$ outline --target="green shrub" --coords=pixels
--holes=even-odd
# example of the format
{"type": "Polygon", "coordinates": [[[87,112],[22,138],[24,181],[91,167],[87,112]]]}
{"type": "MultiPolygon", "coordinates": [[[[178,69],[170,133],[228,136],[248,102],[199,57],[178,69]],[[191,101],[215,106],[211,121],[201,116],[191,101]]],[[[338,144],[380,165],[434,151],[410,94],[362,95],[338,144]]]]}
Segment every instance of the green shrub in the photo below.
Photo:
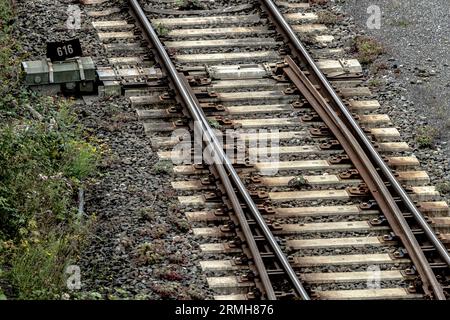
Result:
{"type": "Polygon", "coordinates": [[[13,10],[12,10],[10,1],[1,1],[0,4],[0,31],[3,33],[7,33],[9,28],[10,21],[14,18],[13,10]]]}
{"type": "Polygon", "coordinates": [[[431,148],[434,146],[434,142],[438,134],[438,132],[436,128],[429,126],[422,126],[417,129],[416,140],[417,143],[419,148],[431,148]]]}
{"type": "Polygon", "coordinates": [[[32,215],[51,216],[58,220],[68,219],[72,213],[72,195],[77,183],[94,172],[100,155],[93,146],[77,138],[78,133],[71,130],[64,118],[59,118],[58,123],[58,130],[49,128],[49,125],[37,122],[27,122],[25,129],[9,124],[0,130],[0,236],[15,237],[19,228],[24,226],[32,215]]]}
{"type": "Polygon", "coordinates": [[[185,219],[176,219],[174,222],[174,224],[177,228],[179,231],[184,232],[188,232],[190,230],[190,226],[187,220],[185,219]]]}
{"type": "Polygon", "coordinates": [[[76,221],[76,204],[73,199],[82,180],[94,173],[99,155],[96,149],[81,139],[77,130],[73,130],[63,119],[57,117],[58,127],[53,129],[47,124],[28,121],[21,127],[10,123],[0,129],[0,240],[12,239],[17,243],[30,243],[31,236],[37,243],[12,251],[12,259],[8,262],[11,271],[5,275],[11,282],[20,299],[56,298],[61,286],[63,274],[64,262],[72,256],[67,252],[69,243],[63,237],[72,235],[81,236],[79,231],[73,228],[76,221]]]}
{"type": "Polygon", "coordinates": [[[385,51],[384,47],[375,39],[367,36],[357,36],[354,40],[354,48],[357,54],[357,57],[360,63],[364,64],[368,64],[372,63],[375,59],[385,51]]]}
{"type": "MultiPolygon", "coordinates": [[[[76,220],[77,204],[74,199],[79,189],[89,176],[94,175],[100,154],[84,137],[83,129],[77,122],[77,117],[70,109],[70,102],[56,97],[43,97],[26,89],[21,82],[21,63],[28,54],[21,49],[19,41],[12,33],[14,26],[11,22],[14,17],[8,1],[0,1],[0,208],[0,270],[5,270],[0,275],[0,283],[6,283],[11,286],[14,298],[27,299],[46,299],[59,298],[64,288],[64,267],[75,257],[80,244],[89,228],[89,224],[76,220]]],[[[0,287],[0,300],[5,296],[4,291],[0,287]]]]}
{"type": "Polygon", "coordinates": [[[153,172],[157,174],[168,174],[172,173],[173,169],[173,164],[171,161],[167,160],[163,160],[161,161],[160,161],[153,166],[153,172]]]}
{"type": "Polygon", "coordinates": [[[219,122],[215,119],[208,119],[208,124],[209,124],[211,128],[216,129],[221,129],[222,127],[219,122]]]}
{"type": "Polygon", "coordinates": [[[168,35],[169,31],[170,31],[167,27],[162,24],[158,24],[156,28],[156,30],[159,36],[163,37],[164,36],[168,35]]]}
{"type": "Polygon", "coordinates": [[[90,144],[83,141],[73,141],[67,144],[65,152],[65,156],[67,157],[67,161],[65,167],[65,171],[69,177],[73,177],[79,180],[82,180],[91,174],[95,169],[97,165],[99,158],[96,148],[90,144]]]}
{"type": "Polygon", "coordinates": [[[10,273],[12,283],[18,291],[18,299],[53,299],[58,297],[58,293],[63,289],[64,281],[64,270],[67,262],[62,259],[65,255],[67,246],[64,238],[59,238],[56,236],[50,236],[48,240],[31,244],[27,241],[23,242],[22,246],[13,256],[11,263],[12,267],[10,273]],[[33,268],[32,266],[39,266],[33,268]]]}
{"type": "Polygon", "coordinates": [[[150,230],[150,235],[155,239],[159,239],[164,238],[167,234],[168,231],[166,226],[162,224],[156,224],[158,225],[153,225],[151,229],[150,230]]]}
{"type": "Polygon", "coordinates": [[[146,242],[140,245],[139,246],[136,251],[136,260],[139,265],[152,265],[163,261],[166,253],[163,243],[157,241],[151,242],[153,243],[146,242]]]}
{"type": "Polygon", "coordinates": [[[151,207],[144,207],[146,208],[142,208],[138,211],[140,219],[145,220],[143,221],[153,222],[156,216],[155,210],[151,207]]]}

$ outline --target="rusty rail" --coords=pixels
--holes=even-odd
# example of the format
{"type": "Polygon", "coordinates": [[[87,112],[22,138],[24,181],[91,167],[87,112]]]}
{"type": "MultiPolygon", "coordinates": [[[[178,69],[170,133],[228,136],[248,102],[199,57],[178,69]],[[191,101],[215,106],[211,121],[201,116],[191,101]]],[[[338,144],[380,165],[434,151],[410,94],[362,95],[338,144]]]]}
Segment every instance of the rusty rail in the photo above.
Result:
{"type": "Polygon", "coordinates": [[[392,229],[400,239],[407,250],[422,279],[424,292],[431,297],[434,293],[435,299],[446,300],[443,290],[410,227],[375,167],[380,169],[386,179],[393,187],[396,192],[423,230],[445,262],[450,266],[450,257],[448,251],[438,238],[395,177],[392,172],[375,149],[372,144],[327,80],[272,0],[259,0],[278,29],[285,37],[296,58],[298,58],[302,65],[308,72],[308,77],[289,56],[286,60],[288,66],[284,69],[286,74],[295,84],[300,91],[321,117],[339,141],[357,169],[386,217],[392,229]],[[314,84],[318,84],[321,89],[315,89],[314,84]]]}
{"type": "Polygon", "coordinates": [[[267,295],[268,299],[275,300],[276,296],[260,253],[256,243],[252,235],[248,222],[242,210],[238,195],[243,199],[253,218],[259,227],[293,286],[295,291],[298,296],[305,300],[310,300],[309,296],[289,262],[287,258],[282,251],[260,212],[224,151],[208,122],[198,101],[183,74],[179,73],[169,56],[137,0],[129,0],[130,5],[146,36],[152,44],[155,51],[160,62],[169,76],[173,87],[177,93],[177,99],[186,107],[195,125],[200,129],[203,134],[204,138],[203,142],[208,146],[212,147],[214,151],[212,157],[213,163],[219,174],[223,184],[237,216],[248,245],[252,254],[253,259],[267,295]],[[234,186],[237,190],[238,194],[235,193],[234,186]]]}

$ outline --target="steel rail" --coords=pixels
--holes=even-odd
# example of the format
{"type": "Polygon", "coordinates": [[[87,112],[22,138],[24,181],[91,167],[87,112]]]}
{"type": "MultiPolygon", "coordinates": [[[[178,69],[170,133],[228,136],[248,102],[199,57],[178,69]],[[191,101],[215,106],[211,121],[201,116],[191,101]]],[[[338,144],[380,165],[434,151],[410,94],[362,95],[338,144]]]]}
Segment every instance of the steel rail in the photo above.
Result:
{"type": "MultiPolygon", "coordinates": [[[[242,197],[261,231],[269,243],[277,258],[286,273],[296,292],[303,300],[310,300],[309,296],[267,225],[264,219],[223,149],[207,120],[195,96],[190,89],[186,88],[186,81],[183,75],[179,74],[148,19],[142,9],[137,0],[129,0],[135,14],[139,20],[147,36],[152,43],[161,61],[164,65],[178,94],[182,99],[183,103],[188,109],[194,121],[197,121],[214,151],[214,159],[216,167],[224,167],[242,197]]],[[[267,273],[263,267],[257,265],[258,271],[263,282],[267,273]]],[[[231,199],[237,199],[233,189],[228,187],[227,192],[231,199]]],[[[249,244],[257,245],[251,236],[248,240],[249,244]]],[[[268,286],[271,287],[271,283],[264,283],[268,286]]],[[[243,221],[243,225],[248,224],[247,221],[243,221]]],[[[258,249],[255,254],[260,256],[258,249]]],[[[271,299],[277,298],[272,295],[271,299]]]]}
{"type": "MultiPolygon", "coordinates": [[[[260,0],[277,25],[289,40],[289,44],[293,47],[299,59],[303,62],[316,78],[322,87],[326,88],[326,93],[331,97],[330,102],[334,103],[346,122],[356,135],[356,137],[368,154],[372,160],[381,170],[384,176],[393,187],[395,191],[412,214],[425,233],[447,265],[450,265],[450,256],[447,250],[436,235],[395,177],[390,169],[385,163],[363,131],[344,104],[305,48],[289,24],[273,2],[270,0],[260,0]]],[[[419,246],[412,244],[417,242],[403,215],[399,215],[400,210],[393,199],[388,199],[394,214],[397,213],[395,218],[399,224],[400,230],[396,227],[400,234],[396,233],[399,236],[406,247],[409,247],[416,252],[407,251],[415,258],[415,264],[425,264],[422,266],[417,266],[422,276],[425,275],[432,285],[437,299],[445,299],[441,286],[433,286],[437,282],[429,264],[419,246]]],[[[376,190],[371,190],[373,195],[379,192],[376,190]]]]}

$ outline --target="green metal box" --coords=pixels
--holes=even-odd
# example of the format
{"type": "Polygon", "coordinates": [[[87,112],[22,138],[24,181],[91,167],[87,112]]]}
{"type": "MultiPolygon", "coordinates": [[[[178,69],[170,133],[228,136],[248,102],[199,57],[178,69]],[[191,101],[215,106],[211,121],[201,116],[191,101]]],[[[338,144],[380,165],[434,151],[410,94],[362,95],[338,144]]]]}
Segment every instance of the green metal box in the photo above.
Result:
{"type": "Polygon", "coordinates": [[[25,83],[30,86],[41,85],[54,84],[75,83],[85,81],[94,81],[96,76],[95,65],[91,57],[80,57],[82,58],[73,59],[60,62],[52,62],[48,60],[28,61],[22,62],[22,66],[25,73],[25,83]]]}

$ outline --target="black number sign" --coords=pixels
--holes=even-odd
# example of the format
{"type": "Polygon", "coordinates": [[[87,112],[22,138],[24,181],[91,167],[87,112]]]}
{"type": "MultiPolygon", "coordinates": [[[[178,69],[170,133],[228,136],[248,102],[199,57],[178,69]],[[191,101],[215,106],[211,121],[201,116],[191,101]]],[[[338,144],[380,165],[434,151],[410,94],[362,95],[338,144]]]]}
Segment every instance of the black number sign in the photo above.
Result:
{"type": "Polygon", "coordinates": [[[49,58],[53,61],[63,61],[69,58],[77,57],[82,56],[82,51],[80,42],[77,38],[72,40],[59,42],[51,42],[47,43],[47,58],[49,58]]]}

